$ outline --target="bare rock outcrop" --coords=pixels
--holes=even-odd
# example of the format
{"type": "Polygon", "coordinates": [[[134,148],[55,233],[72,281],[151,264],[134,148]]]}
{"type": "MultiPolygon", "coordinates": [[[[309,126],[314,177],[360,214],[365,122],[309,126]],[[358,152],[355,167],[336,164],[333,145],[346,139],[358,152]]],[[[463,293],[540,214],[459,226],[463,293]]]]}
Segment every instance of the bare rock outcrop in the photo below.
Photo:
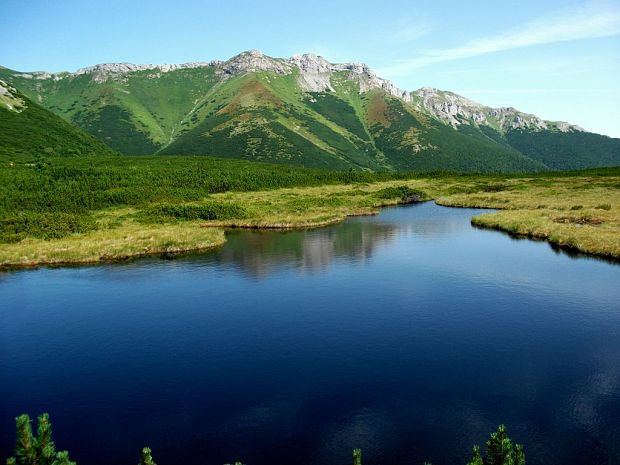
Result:
{"type": "Polygon", "coordinates": [[[291,66],[285,60],[268,57],[261,52],[256,50],[252,50],[240,54],[224,62],[217,62],[213,63],[219,72],[225,75],[236,75],[250,72],[265,71],[283,75],[291,72],[291,66]]]}
{"type": "Polygon", "coordinates": [[[487,125],[501,131],[506,131],[512,129],[519,129],[540,130],[555,129],[563,132],[576,131],[583,131],[581,127],[562,122],[552,122],[543,120],[535,115],[521,112],[512,107],[492,108],[453,93],[429,87],[424,87],[411,93],[415,105],[422,111],[426,111],[435,117],[455,127],[464,124],[473,123],[477,125],[487,125]]]}
{"type": "Polygon", "coordinates": [[[15,88],[9,84],[2,80],[0,80],[0,107],[4,107],[10,111],[19,112],[23,111],[26,107],[26,103],[23,99],[19,97],[15,88]]]}
{"type": "Polygon", "coordinates": [[[382,89],[394,97],[400,98],[406,101],[410,101],[410,97],[407,92],[399,89],[390,81],[378,77],[366,64],[360,63],[345,63],[337,64],[329,62],[321,56],[313,54],[304,54],[291,57],[288,61],[293,65],[298,68],[300,73],[299,80],[300,85],[305,91],[313,92],[334,91],[331,80],[333,73],[342,72],[346,73],[346,78],[355,81],[359,84],[360,93],[366,92],[372,89],[382,89]]]}

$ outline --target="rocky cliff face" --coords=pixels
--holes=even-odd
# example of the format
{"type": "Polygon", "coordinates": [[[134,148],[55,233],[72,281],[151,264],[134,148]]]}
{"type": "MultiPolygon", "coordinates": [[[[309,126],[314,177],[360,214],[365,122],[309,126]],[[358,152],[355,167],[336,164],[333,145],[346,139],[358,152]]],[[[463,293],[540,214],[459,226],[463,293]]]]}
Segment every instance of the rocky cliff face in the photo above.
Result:
{"type": "Polygon", "coordinates": [[[486,125],[503,132],[513,129],[545,130],[554,129],[564,132],[577,131],[583,131],[581,127],[564,122],[552,122],[543,120],[534,115],[521,112],[512,107],[494,108],[486,106],[451,92],[443,91],[429,87],[425,87],[410,93],[414,104],[420,110],[425,111],[456,128],[462,124],[473,123],[477,125],[486,125]]]}
{"type": "Polygon", "coordinates": [[[26,107],[25,101],[19,97],[15,88],[8,84],[2,80],[0,80],[0,108],[4,108],[10,111],[19,112],[23,111],[26,107]]]}
{"type": "MultiPolygon", "coordinates": [[[[74,73],[69,73],[69,76],[91,75],[93,80],[97,82],[104,82],[110,78],[132,72],[150,70],[157,70],[161,72],[168,72],[179,69],[188,68],[198,68],[212,65],[212,62],[192,62],[180,64],[145,64],[139,65],[128,63],[115,63],[99,64],[94,66],[79,69],[74,73]]],[[[62,72],[57,75],[53,75],[62,77],[62,72]]]]}
{"type": "Polygon", "coordinates": [[[233,76],[250,72],[264,71],[267,72],[273,72],[281,75],[291,73],[292,67],[284,59],[271,58],[256,50],[244,52],[224,62],[216,62],[214,65],[219,73],[226,75],[233,75],[233,76]]]}
{"type": "Polygon", "coordinates": [[[411,100],[410,95],[405,91],[399,89],[390,81],[378,77],[366,64],[360,63],[353,63],[333,64],[324,59],[323,57],[312,54],[304,54],[291,57],[288,62],[298,68],[300,73],[299,83],[303,90],[314,92],[333,91],[331,80],[332,74],[336,72],[342,72],[346,73],[346,79],[358,82],[360,89],[360,94],[376,88],[385,90],[389,94],[407,101],[411,100]]]}

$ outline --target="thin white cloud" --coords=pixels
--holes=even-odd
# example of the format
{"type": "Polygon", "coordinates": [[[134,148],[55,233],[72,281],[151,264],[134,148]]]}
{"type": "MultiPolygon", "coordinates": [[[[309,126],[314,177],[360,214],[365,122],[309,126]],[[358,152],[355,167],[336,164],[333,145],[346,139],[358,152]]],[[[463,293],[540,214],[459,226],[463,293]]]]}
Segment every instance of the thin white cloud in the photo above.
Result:
{"type": "Polygon", "coordinates": [[[592,38],[606,37],[620,34],[620,7],[608,3],[601,5],[600,3],[561,11],[553,15],[531,21],[509,32],[490,37],[475,39],[461,46],[445,49],[429,51],[428,53],[380,70],[382,74],[391,77],[402,75],[415,69],[438,63],[469,58],[490,53],[537,45],[592,38]]]}
{"type": "Polygon", "coordinates": [[[393,41],[401,43],[406,42],[412,42],[416,40],[429,34],[433,29],[429,26],[424,25],[424,26],[417,25],[415,26],[405,26],[398,30],[392,32],[391,37],[393,41]]]}
{"type": "Polygon", "coordinates": [[[394,42],[405,43],[416,41],[418,39],[427,35],[436,29],[435,23],[425,16],[420,13],[415,17],[408,17],[400,19],[395,26],[391,23],[384,34],[386,36],[394,42]]]}
{"type": "MultiPolygon", "coordinates": [[[[454,92],[462,95],[485,94],[491,95],[496,94],[502,95],[507,94],[524,94],[528,95],[533,94],[571,93],[583,94],[584,90],[583,88],[510,88],[506,89],[460,89],[454,92]]],[[[611,88],[603,89],[597,88],[599,89],[589,89],[587,92],[597,94],[620,94],[620,90],[611,88]]]]}

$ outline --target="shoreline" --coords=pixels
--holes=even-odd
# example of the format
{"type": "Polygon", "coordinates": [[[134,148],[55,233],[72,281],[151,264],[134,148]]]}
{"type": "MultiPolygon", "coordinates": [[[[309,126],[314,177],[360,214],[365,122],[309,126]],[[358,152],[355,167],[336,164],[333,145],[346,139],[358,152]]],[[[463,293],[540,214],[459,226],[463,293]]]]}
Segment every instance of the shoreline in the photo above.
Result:
{"type": "MultiPolygon", "coordinates": [[[[588,252],[576,246],[563,242],[562,239],[556,239],[542,233],[538,234],[530,232],[516,232],[509,229],[508,227],[497,224],[490,224],[477,219],[487,213],[471,217],[471,225],[476,228],[492,231],[496,231],[507,235],[518,240],[529,240],[548,243],[551,248],[555,248],[567,254],[576,258],[591,258],[605,261],[613,264],[620,265],[620,255],[615,255],[611,253],[592,251],[588,252]]],[[[468,208],[466,207],[453,207],[456,208],[468,208]]]]}
{"type": "MultiPolygon", "coordinates": [[[[205,246],[189,245],[185,247],[165,247],[129,254],[103,254],[97,257],[69,260],[60,259],[54,260],[25,261],[16,263],[0,263],[0,272],[32,270],[44,267],[53,268],[90,266],[119,263],[123,263],[149,257],[172,257],[205,252],[224,246],[226,242],[225,233],[229,230],[284,231],[317,229],[334,225],[353,217],[378,215],[380,211],[349,214],[343,217],[314,223],[296,224],[242,224],[226,222],[209,224],[201,224],[197,227],[212,230],[223,229],[224,237],[222,241],[205,246]]],[[[575,255],[579,257],[601,259],[614,264],[620,264],[620,255],[615,255],[611,253],[589,252],[572,245],[553,238],[548,235],[528,232],[515,232],[498,223],[486,222],[481,217],[492,214],[484,213],[471,217],[471,223],[472,227],[500,232],[518,239],[541,241],[566,253],[575,255]]],[[[433,201],[436,205],[446,208],[470,208],[496,210],[501,210],[495,207],[452,205],[442,203],[434,199],[417,202],[400,202],[381,205],[379,209],[422,203],[426,201],[433,201]]]]}
{"type": "MultiPolygon", "coordinates": [[[[154,248],[148,251],[138,252],[131,254],[104,254],[97,257],[69,260],[61,259],[53,260],[25,261],[9,263],[5,262],[0,263],[0,272],[31,270],[39,268],[53,268],[91,266],[102,264],[124,263],[142,258],[153,257],[171,257],[210,251],[224,246],[227,241],[225,235],[228,230],[286,231],[318,229],[341,223],[349,218],[360,216],[378,216],[379,211],[353,213],[342,217],[315,223],[293,224],[266,224],[248,225],[229,223],[199,224],[198,228],[220,231],[224,232],[224,240],[207,246],[196,246],[190,245],[186,247],[154,248]]],[[[382,205],[380,208],[408,205],[422,202],[400,202],[398,203],[382,205]]]]}
{"type": "Polygon", "coordinates": [[[110,256],[104,255],[98,258],[66,261],[60,260],[40,261],[13,263],[0,263],[0,272],[4,272],[34,270],[40,268],[55,268],[74,267],[93,266],[106,264],[125,263],[143,258],[152,257],[173,257],[193,253],[197,253],[206,252],[217,248],[223,246],[225,242],[219,244],[215,244],[211,246],[195,248],[194,247],[182,248],[176,248],[173,250],[157,250],[129,255],[110,256]]]}
{"type": "Polygon", "coordinates": [[[421,194],[417,201],[433,200],[442,207],[492,209],[497,211],[475,215],[471,219],[471,225],[533,240],[544,240],[552,246],[566,251],[620,263],[620,177],[563,176],[555,178],[501,178],[489,182],[479,178],[427,178],[305,187],[293,187],[259,191],[228,192],[208,195],[197,201],[170,205],[199,209],[202,205],[241,206],[243,213],[238,217],[184,220],[173,217],[146,219],[141,215],[157,203],[139,207],[120,206],[91,212],[98,227],[92,231],[49,240],[28,238],[19,242],[0,244],[0,271],[122,262],[148,256],[176,255],[210,250],[226,243],[225,231],[234,229],[277,230],[315,229],[339,223],[352,216],[375,215],[384,207],[413,203],[406,197],[400,197],[403,189],[412,189],[421,194]]]}

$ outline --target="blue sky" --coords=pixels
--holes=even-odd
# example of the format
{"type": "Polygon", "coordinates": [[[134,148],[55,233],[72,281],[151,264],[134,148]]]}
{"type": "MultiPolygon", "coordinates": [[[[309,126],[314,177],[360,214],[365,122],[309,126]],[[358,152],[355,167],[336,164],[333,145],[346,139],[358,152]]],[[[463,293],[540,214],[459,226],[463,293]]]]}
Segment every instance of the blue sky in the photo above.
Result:
{"type": "Polygon", "coordinates": [[[0,65],[19,70],[72,71],[81,67],[103,62],[172,63],[226,59],[244,50],[258,49],[271,56],[287,57],[295,53],[314,52],[332,61],[365,61],[382,76],[391,79],[401,88],[409,90],[430,86],[453,91],[491,106],[510,106],[553,120],[566,120],[597,132],[620,138],[620,1],[598,0],[591,1],[521,0],[517,2],[477,1],[318,1],[305,3],[285,1],[168,1],[0,0],[0,65]]]}

